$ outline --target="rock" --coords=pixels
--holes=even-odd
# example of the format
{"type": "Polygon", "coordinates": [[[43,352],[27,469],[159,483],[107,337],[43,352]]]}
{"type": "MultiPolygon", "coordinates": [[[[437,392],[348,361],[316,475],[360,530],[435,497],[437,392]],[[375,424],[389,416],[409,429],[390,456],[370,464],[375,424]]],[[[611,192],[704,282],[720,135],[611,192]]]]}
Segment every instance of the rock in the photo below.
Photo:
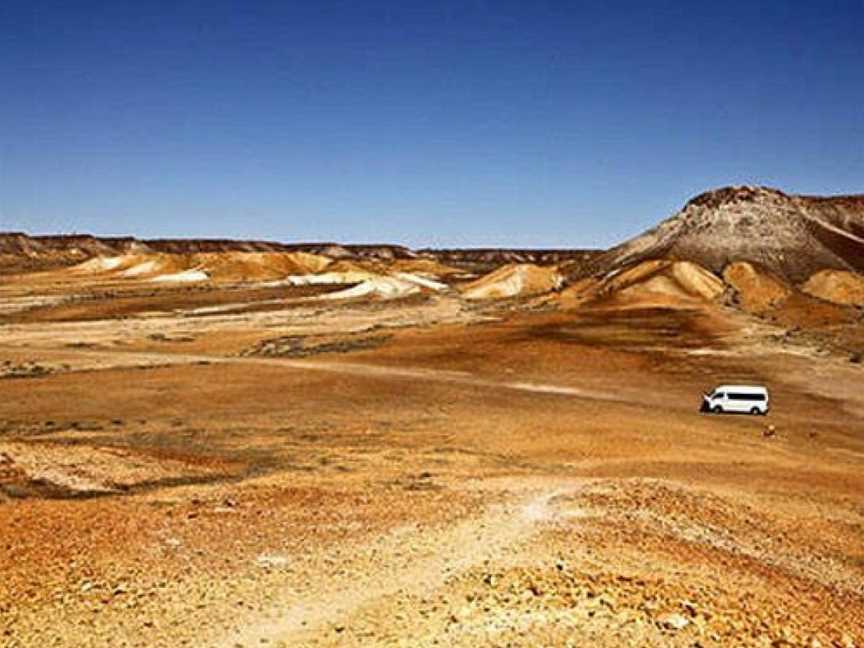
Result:
{"type": "Polygon", "coordinates": [[[266,568],[285,568],[288,564],[288,560],[285,556],[261,554],[256,559],[256,563],[259,567],[266,568]]]}
{"type": "Polygon", "coordinates": [[[839,639],[834,641],[834,645],[838,648],[859,648],[854,639],[847,634],[843,634],[839,639]]]}
{"type": "Polygon", "coordinates": [[[658,623],[661,628],[674,631],[680,631],[689,625],[690,621],[681,615],[676,613],[667,613],[658,618],[658,623]]]}
{"type": "Polygon", "coordinates": [[[611,610],[614,610],[616,606],[616,601],[613,597],[603,594],[598,598],[599,605],[604,606],[611,610]]]}

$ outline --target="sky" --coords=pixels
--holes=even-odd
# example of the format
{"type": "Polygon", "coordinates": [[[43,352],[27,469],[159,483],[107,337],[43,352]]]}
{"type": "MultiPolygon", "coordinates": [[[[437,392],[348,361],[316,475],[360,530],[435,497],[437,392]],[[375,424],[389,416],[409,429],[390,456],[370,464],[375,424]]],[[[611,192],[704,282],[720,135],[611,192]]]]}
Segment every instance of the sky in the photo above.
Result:
{"type": "Polygon", "coordinates": [[[472,1],[452,2],[147,0],[76,1],[4,0],[0,5],[0,230],[154,237],[225,237],[299,241],[390,242],[413,246],[606,247],[648,228],[702,191],[731,184],[764,184],[797,194],[864,193],[864,0],[681,2],[472,1]]]}

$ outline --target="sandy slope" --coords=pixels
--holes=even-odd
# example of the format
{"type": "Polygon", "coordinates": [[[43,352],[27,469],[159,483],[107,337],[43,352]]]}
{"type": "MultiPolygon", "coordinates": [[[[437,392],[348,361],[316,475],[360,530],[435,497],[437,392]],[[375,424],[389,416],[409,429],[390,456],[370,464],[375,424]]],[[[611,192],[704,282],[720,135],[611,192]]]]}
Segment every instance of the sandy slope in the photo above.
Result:
{"type": "Polygon", "coordinates": [[[642,262],[599,278],[586,278],[571,283],[554,301],[566,307],[575,307],[591,302],[613,301],[620,305],[629,304],[635,307],[647,307],[656,306],[671,307],[676,305],[686,308],[715,301],[722,295],[726,287],[723,281],[710,272],[694,263],[663,260],[653,260],[642,262]]]}
{"type": "Polygon", "coordinates": [[[781,304],[792,294],[792,288],[784,281],[769,271],[755,266],[751,262],[734,262],[723,270],[723,278],[733,289],[743,308],[749,312],[756,313],[763,313],[781,304]]]}
{"type": "Polygon", "coordinates": [[[802,285],[802,290],[811,295],[829,302],[859,306],[864,305],[864,275],[850,272],[831,270],[824,270],[815,274],[802,285]]]}
{"type": "Polygon", "coordinates": [[[172,281],[176,282],[213,280],[218,281],[246,281],[282,278],[289,275],[319,272],[331,263],[329,258],[302,252],[283,253],[279,252],[215,252],[210,253],[176,254],[165,253],[133,254],[111,257],[95,257],[67,270],[68,274],[82,276],[97,275],[102,278],[115,277],[123,279],[146,279],[157,282],[172,281]]]}
{"type": "Polygon", "coordinates": [[[473,300],[498,299],[530,296],[545,293],[558,288],[563,284],[563,279],[554,267],[543,267],[530,264],[508,264],[480,278],[461,287],[461,292],[466,299],[473,300]]]}

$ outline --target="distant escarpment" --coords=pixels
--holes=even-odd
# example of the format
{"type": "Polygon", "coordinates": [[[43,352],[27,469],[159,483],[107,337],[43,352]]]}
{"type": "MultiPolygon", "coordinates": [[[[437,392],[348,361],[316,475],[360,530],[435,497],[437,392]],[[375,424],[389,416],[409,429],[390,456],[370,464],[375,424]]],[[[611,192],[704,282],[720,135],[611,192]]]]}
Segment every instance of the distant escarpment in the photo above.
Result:
{"type": "Polygon", "coordinates": [[[132,254],[202,254],[248,252],[303,252],[325,256],[332,259],[392,261],[425,258],[473,269],[493,268],[508,263],[529,263],[548,265],[588,258],[599,252],[579,250],[495,249],[424,249],[415,251],[403,246],[391,244],[347,244],[331,242],[309,242],[287,243],[268,241],[221,239],[137,239],[133,237],[99,237],[83,234],[47,236],[33,236],[20,232],[0,233],[0,267],[7,271],[48,269],[72,265],[96,257],[108,257],[132,254]]]}
{"type": "Polygon", "coordinates": [[[286,243],[267,241],[220,239],[137,239],[133,237],[100,237],[84,234],[35,236],[20,232],[0,233],[0,267],[6,271],[29,271],[70,266],[95,257],[109,257],[133,254],[186,254],[252,252],[304,252],[323,255],[336,259],[367,259],[392,260],[417,258],[417,254],[406,247],[390,244],[286,243]]]}

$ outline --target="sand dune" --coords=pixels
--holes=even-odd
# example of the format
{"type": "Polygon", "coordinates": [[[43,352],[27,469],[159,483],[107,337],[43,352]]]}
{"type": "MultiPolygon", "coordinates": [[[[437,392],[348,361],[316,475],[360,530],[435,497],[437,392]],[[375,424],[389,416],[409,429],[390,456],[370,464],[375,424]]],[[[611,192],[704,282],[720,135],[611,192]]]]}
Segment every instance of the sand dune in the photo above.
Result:
{"type": "Polygon", "coordinates": [[[750,313],[761,314],[785,301],[792,293],[791,287],[779,277],[770,271],[748,262],[735,262],[726,267],[722,276],[735,292],[741,306],[750,313]]]}
{"type": "Polygon", "coordinates": [[[407,272],[395,272],[394,275],[397,278],[419,286],[428,290],[435,291],[443,291],[449,289],[448,284],[431,279],[426,276],[407,272]]]}
{"type": "Polygon", "coordinates": [[[292,285],[347,284],[356,284],[379,277],[382,273],[371,270],[364,265],[350,261],[339,260],[327,265],[325,272],[302,273],[292,274],[284,279],[292,285]]]}
{"type": "Polygon", "coordinates": [[[313,299],[324,300],[353,299],[363,297],[376,297],[384,299],[392,299],[420,293],[422,289],[419,285],[393,277],[379,276],[365,280],[352,287],[332,293],[319,296],[313,299]]]}
{"type": "Polygon", "coordinates": [[[563,285],[563,278],[555,268],[538,266],[531,264],[506,265],[477,280],[460,288],[465,299],[476,300],[498,299],[523,296],[532,296],[556,290],[563,285]]]}
{"type": "Polygon", "coordinates": [[[159,275],[149,280],[153,282],[180,283],[207,281],[211,278],[207,273],[199,269],[191,269],[179,272],[159,275]]]}
{"type": "Polygon", "coordinates": [[[322,271],[332,262],[328,258],[302,252],[211,252],[207,253],[179,254],[164,253],[123,255],[114,257],[96,257],[71,268],[67,272],[78,275],[100,275],[106,278],[135,279],[144,279],[156,281],[249,281],[279,279],[295,274],[303,275],[322,271]]]}
{"type": "Polygon", "coordinates": [[[710,301],[717,298],[724,290],[723,282],[708,270],[694,263],[683,261],[649,261],[617,274],[605,283],[605,288],[620,298],[640,299],[652,295],[661,295],[678,299],[710,301]]]}
{"type": "Polygon", "coordinates": [[[701,266],[688,262],[661,260],[644,261],[622,271],[613,272],[601,279],[585,279],[575,282],[562,292],[560,304],[574,306],[584,303],[614,300],[619,303],[672,306],[679,304],[705,303],[714,301],[726,290],[722,280],[701,266]]]}
{"type": "Polygon", "coordinates": [[[832,270],[824,270],[814,274],[801,288],[804,292],[823,300],[839,304],[860,306],[864,304],[864,276],[858,273],[832,270]]]}
{"type": "Polygon", "coordinates": [[[319,296],[313,299],[328,300],[351,299],[362,297],[373,297],[381,299],[394,299],[422,293],[439,292],[449,289],[447,285],[424,277],[403,272],[398,272],[391,276],[383,275],[371,276],[351,287],[343,290],[319,296]]]}

